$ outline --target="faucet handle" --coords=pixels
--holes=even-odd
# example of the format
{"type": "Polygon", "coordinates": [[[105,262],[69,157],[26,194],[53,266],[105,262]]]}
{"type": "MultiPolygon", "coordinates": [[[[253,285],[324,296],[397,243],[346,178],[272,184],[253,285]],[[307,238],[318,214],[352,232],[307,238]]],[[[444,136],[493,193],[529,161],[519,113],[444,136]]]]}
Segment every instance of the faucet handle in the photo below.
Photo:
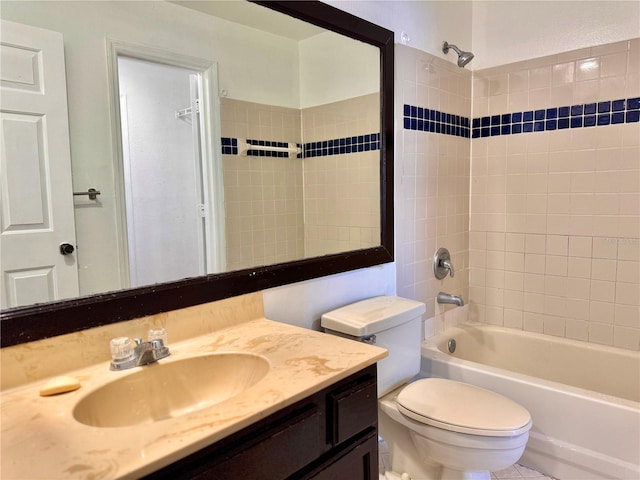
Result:
{"type": "Polygon", "coordinates": [[[148,340],[151,341],[158,340],[162,340],[163,344],[167,346],[167,338],[168,336],[166,330],[163,328],[153,328],[148,330],[148,340]]]}
{"type": "Polygon", "coordinates": [[[449,251],[445,248],[439,248],[434,256],[433,265],[434,275],[436,279],[441,280],[445,278],[448,274],[452,277],[454,277],[454,269],[451,261],[451,257],[449,251]]]}
{"type": "Polygon", "coordinates": [[[126,360],[134,356],[134,348],[133,343],[129,337],[117,337],[110,340],[110,348],[111,352],[112,360],[118,362],[126,360]]]}
{"type": "Polygon", "coordinates": [[[452,263],[449,261],[451,260],[441,260],[440,263],[441,266],[449,271],[450,276],[453,278],[454,276],[454,269],[452,263]]]}

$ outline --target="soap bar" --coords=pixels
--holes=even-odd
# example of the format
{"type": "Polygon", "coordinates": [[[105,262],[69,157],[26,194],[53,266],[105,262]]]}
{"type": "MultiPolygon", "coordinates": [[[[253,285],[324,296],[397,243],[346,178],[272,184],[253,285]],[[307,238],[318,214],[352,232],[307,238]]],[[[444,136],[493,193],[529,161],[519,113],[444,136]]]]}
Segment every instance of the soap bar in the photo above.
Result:
{"type": "Polygon", "coordinates": [[[40,391],[40,396],[49,396],[69,392],[76,390],[80,387],[80,383],[76,378],[65,376],[57,377],[52,379],[44,385],[40,391]]]}

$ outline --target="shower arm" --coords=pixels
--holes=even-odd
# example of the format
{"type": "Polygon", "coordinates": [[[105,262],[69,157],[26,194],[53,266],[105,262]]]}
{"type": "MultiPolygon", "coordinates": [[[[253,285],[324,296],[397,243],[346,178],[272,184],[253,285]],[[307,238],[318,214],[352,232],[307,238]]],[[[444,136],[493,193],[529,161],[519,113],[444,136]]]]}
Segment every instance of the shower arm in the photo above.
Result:
{"type": "Polygon", "coordinates": [[[462,51],[456,46],[457,45],[451,44],[445,41],[443,45],[443,53],[447,54],[449,49],[453,49],[458,55],[462,55],[462,51]]]}

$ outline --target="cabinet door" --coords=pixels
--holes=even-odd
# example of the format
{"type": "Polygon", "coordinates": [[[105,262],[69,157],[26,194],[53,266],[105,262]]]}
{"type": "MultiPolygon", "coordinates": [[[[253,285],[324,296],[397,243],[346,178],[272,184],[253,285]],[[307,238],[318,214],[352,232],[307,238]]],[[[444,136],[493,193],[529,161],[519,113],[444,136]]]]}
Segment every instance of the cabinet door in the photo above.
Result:
{"type": "Polygon", "coordinates": [[[209,480],[214,479],[275,480],[287,478],[317,458],[323,449],[320,443],[323,416],[315,404],[308,404],[286,416],[281,416],[272,423],[234,437],[233,441],[226,445],[222,442],[213,445],[146,477],[149,480],[209,480]]]}
{"type": "Polygon", "coordinates": [[[377,436],[376,430],[373,429],[358,443],[343,452],[337,459],[335,458],[317,473],[310,478],[314,480],[373,480],[378,478],[377,436]]]}
{"type": "Polygon", "coordinates": [[[333,445],[337,445],[356,435],[370,427],[377,425],[377,390],[376,377],[363,376],[358,382],[333,392],[328,397],[328,411],[330,427],[330,440],[333,445]]]}

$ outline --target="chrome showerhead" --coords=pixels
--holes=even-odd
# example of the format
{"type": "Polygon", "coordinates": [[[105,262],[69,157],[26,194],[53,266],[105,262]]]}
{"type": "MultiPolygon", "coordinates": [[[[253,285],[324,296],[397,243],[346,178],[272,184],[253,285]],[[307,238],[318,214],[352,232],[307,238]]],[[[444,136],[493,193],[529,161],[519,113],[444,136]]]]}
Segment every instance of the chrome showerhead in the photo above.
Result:
{"type": "Polygon", "coordinates": [[[471,52],[461,51],[455,44],[450,44],[446,41],[444,41],[442,49],[443,53],[448,54],[449,49],[453,49],[458,55],[458,59],[457,64],[461,69],[470,62],[474,58],[474,54],[471,52]]]}

